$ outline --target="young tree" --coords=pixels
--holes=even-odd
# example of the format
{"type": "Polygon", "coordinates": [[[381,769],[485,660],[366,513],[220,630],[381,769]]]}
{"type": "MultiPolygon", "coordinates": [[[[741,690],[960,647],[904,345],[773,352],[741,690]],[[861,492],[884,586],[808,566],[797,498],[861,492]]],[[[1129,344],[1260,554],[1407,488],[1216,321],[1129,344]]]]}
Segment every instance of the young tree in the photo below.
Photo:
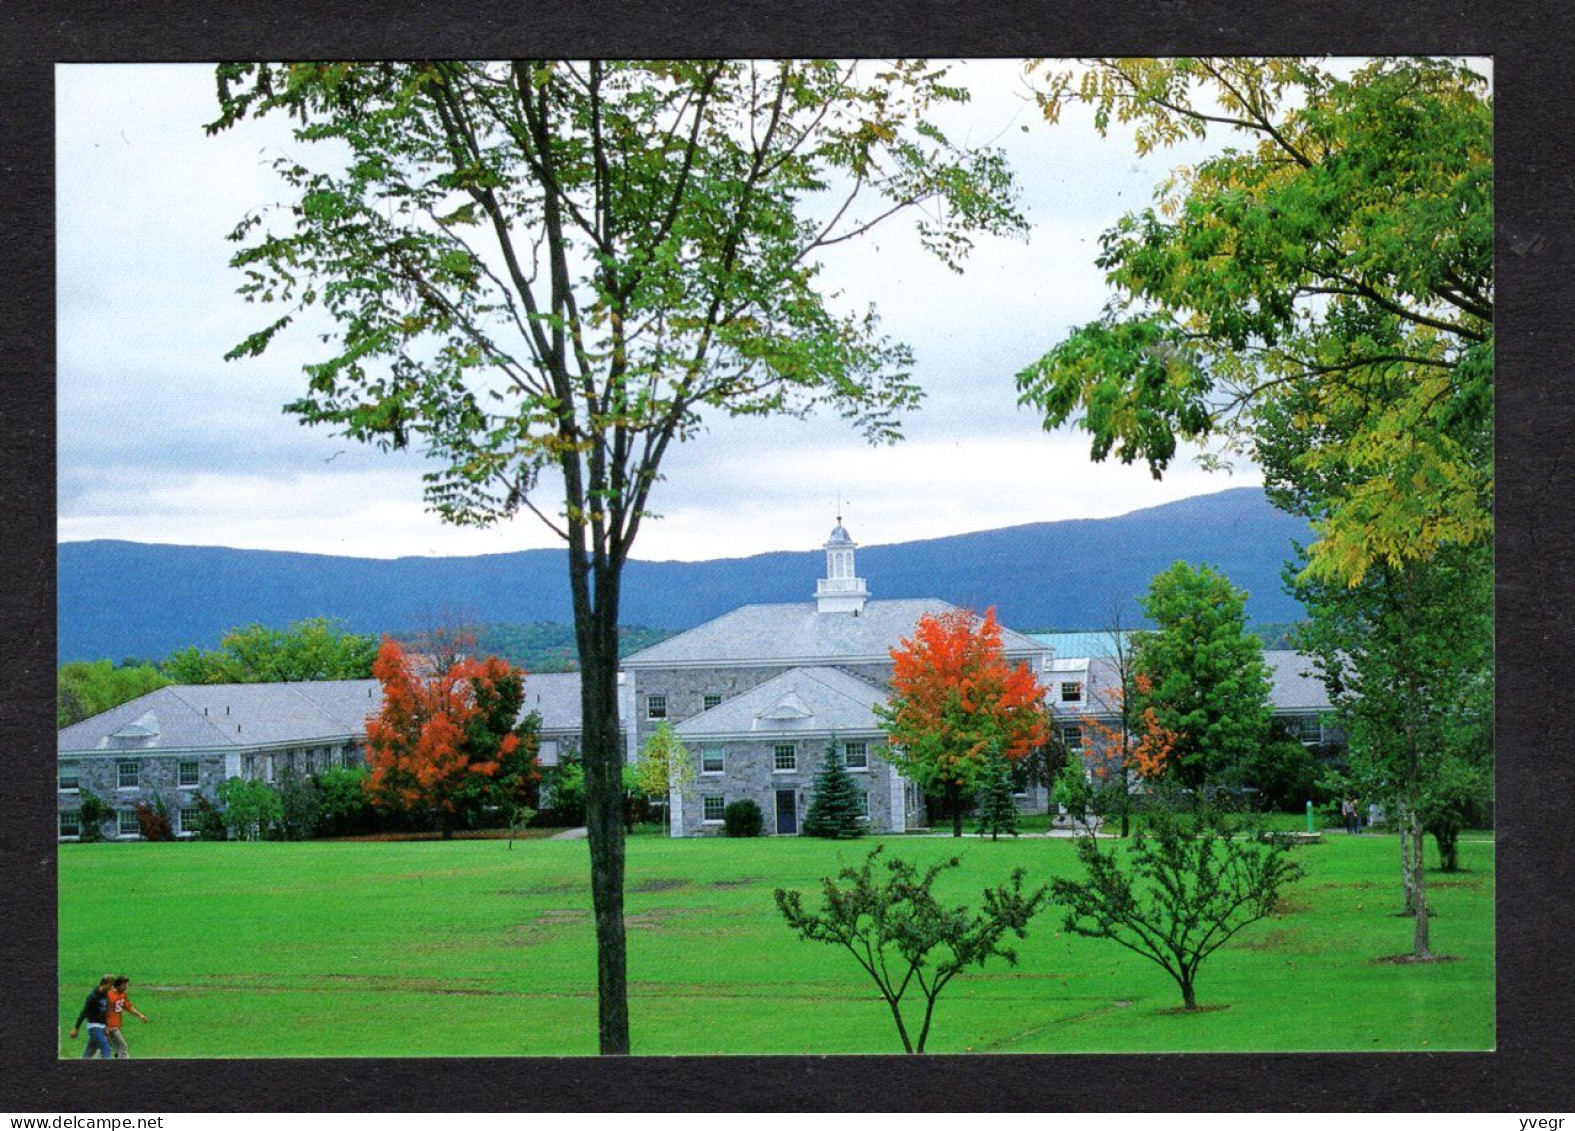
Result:
{"type": "Polygon", "coordinates": [[[1270,680],[1259,639],[1246,630],[1245,594],[1206,565],[1195,569],[1180,560],[1154,578],[1142,606],[1157,628],[1138,637],[1134,660],[1132,706],[1152,734],[1162,736],[1146,769],[1164,768],[1178,783],[1195,791],[1208,784],[1241,785],[1242,766],[1267,736],[1272,715],[1269,703],[1270,680]]]}
{"type": "Polygon", "coordinates": [[[1041,887],[1025,895],[1023,888],[1024,869],[1015,869],[1008,884],[984,890],[981,910],[971,913],[964,906],[944,907],[931,890],[937,875],[960,864],[956,857],[931,866],[921,874],[912,863],[895,857],[884,861],[885,881],[875,871],[884,846],[872,850],[860,868],[844,867],[837,877],[822,878],[823,904],[818,912],[806,912],[799,891],[776,889],[775,900],[789,927],[805,940],[844,947],[876,985],[890,1010],[906,1054],[924,1053],[939,995],[958,974],[998,956],[1015,966],[1016,952],[1000,944],[1009,932],[1022,940],[1029,922],[1043,904],[1048,889],[1041,887]],[[913,986],[925,1002],[916,1037],[912,1036],[901,1003],[913,986]]]}
{"type": "Polygon", "coordinates": [[[986,757],[984,768],[980,776],[980,786],[977,806],[978,818],[977,832],[981,835],[989,835],[994,842],[1002,832],[1017,837],[1017,810],[1010,767],[996,746],[992,746],[986,757]]]}
{"type": "Polygon", "coordinates": [[[461,821],[485,803],[489,783],[522,745],[512,720],[521,700],[518,674],[501,661],[465,661],[445,671],[419,676],[397,643],[385,637],[374,670],[384,689],[381,712],[367,721],[368,795],[378,807],[425,815],[447,840],[461,821]]]}
{"type": "Polygon", "coordinates": [[[1091,694],[1090,705],[1098,707],[1102,713],[1080,715],[1086,759],[1093,779],[1094,803],[1101,811],[1113,809],[1120,817],[1122,838],[1130,834],[1131,794],[1134,778],[1154,783],[1166,774],[1179,736],[1161,722],[1158,710],[1151,702],[1144,705],[1134,702],[1134,697],[1152,697],[1154,684],[1148,672],[1134,671],[1131,644],[1124,642],[1111,666],[1118,677],[1110,687],[1091,694]]]}
{"type": "Polygon", "coordinates": [[[671,831],[672,796],[680,795],[695,779],[695,772],[691,756],[666,720],[659,723],[655,731],[642,747],[636,766],[638,787],[648,796],[662,798],[667,830],[671,831]]]}
{"type": "Polygon", "coordinates": [[[828,743],[814,780],[812,797],[801,830],[804,835],[833,839],[852,839],[863,835],[866,830],[865,807],[862,803],[862,790],[844,765],[837,741],[833,737],[828,743]]]}
{"type": "Polygon", "coordinates": [[[1024,661],[1010,667],[1005,658],[1000,629],[992,607],[981,620],[965,609],[921,617],[912,636],[890,652],[895,663],[890,701],[877,707],[892,742],[892,759],[906,775],[928,791],[943,792],[952,808],[954,836],[962,836],[962,799],[975,791],[989,751],[994,747],[1012,764],[1048,739],[1042,689],[1024,661]]]}
{"type": "Polygon", "coordinates": [[[1126,217],[1104,234],[1098,261],[1115,293],[1104,312],[1018,376],[1021,401],[1043,411],[1047,426],[1075,422],[1092,434],[1094,459],[1144,460],[1158,477],[1183,441],[1222,442],[1257,457],[1264,415],[1298,387],[1311,391],[1301,426],[1343,420],[1316,457],[1348,467],[1351,483],[1320,520],[1307,569],[1330,584],[1354,583],[1379,561],[1396,568],[1445,546],[1484,543],[1492,531],[1492,454],[1458,443],[1455,424],[1460,417],[1489,418],[1493,367],[1493,110],[1487,82],[1460,64],[1420,58],[1382,58],[1341,77],[1304,58],[1101,59],[1083,71],[1052,74],[1041,90],[1041,105],[1052,122],[1071,98],[1091,103],[1101,132],[1113,120],[1134,125],[1140,151],[1225,129],[1246,143],[1171,174],[1155,207],[1126,217]]]}
{"type": "Polygon", "coordinates": [[[366,788],[369,772],[364,766],[350,767],[335,766],[322,770],[312,778],[318,809],[318,834],[328,836],[344,836],[369,831],[375,820],[375,810],[371,807],[366,788]]]}
{"type": "Polygon", "coordinates": [[[220,649],[207,652],[194,647],[173,652],[162,664],[165,675],[179,684],[204,684],[356,679],[370,678],[378,644],[374,637],[346,632],[332,618],[313,618],[295,622],[283,631],[256,624],[230,630],[222,639],[220,649]]]}
{"type": "Polygon", "coordinates": [[[1053,879],[1053,900],[1067,907],[1065,930],[1085,936],[1110,939],[1160,965],[1180,986],[1186,1011],[1198,1009],[1195,991],[1198,969],[1206,958],[1245,927],[1273,913],[1281,889],[1301,878],[1305,871],[1287,857],[1288,845],[1251,836],[1210,806],[1204,806],[1189,825],[1168,809],[1156,810],[1146,829],[1140,829],[1129,847],[1102,851],[1093,836],[1078,837],[1077,854],[1087,873],[1083,880],[1053,879]]]}
{"type": "Polygon", "coordinates": [[[454,523],[489,523],[528,508],[565,542],[581,672],[592,888],[598,953],[599,1046],[605,1055],[629,1052],[623,911],[622,749],[617,714],[618,612],[622,575],[670,445],[698,436],[703,414],[760,415],[833,407],[877,442],[897,439],[899,415],[918,401],[906,348],[879,335],[876,316],[834,309],[817,281],[822,254],[910,211],[921,243],[956,267],[976,232],[1012,233],[1024,227],[999,153],[953,146],[931,122],[933,110],[966,98],[939,66],[910,60],[869,66],[822,61],[510,61],[505,63],[223,64],[218,71],[221,114],[211,132],[269,113],[296,116],[298,141],[329,143],[328,165],[313,170],[293,154],[275,167],[298,198],[288,213],[247,215],[235,232],[246,297],[285,309],[231,355],[259,355],[305,306],[322,305],[338,327],[293,412],[384,448],[420,445],[437,465],[427,478],[427,502],[454,523]]]}
{"type": "Polygon", "coordinates": [[[220,784],[217,791],[223,810],[224,824],[230,840],[256,841],[268,838],[274,831],[283,815],[283,807],[278,793],[266,781],[233,777],[220,784]]]}
{"type": "Polygon", "coordinates": [[[115,810],[96,794],[87,789],[82,789],[79,794],[80,830],[78,840],[82,843],[91,843],[103,840],[103,825],[115,817],[115,810]]]}

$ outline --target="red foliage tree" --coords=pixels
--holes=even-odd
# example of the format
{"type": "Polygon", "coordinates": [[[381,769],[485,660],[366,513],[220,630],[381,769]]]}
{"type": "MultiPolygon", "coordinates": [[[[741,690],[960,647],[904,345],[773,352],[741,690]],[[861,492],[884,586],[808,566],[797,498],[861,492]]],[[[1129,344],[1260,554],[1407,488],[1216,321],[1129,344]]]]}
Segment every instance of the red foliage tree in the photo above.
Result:
{"type": "Polygon", "coordinates": [[[520,737],[512,732],[494,735],[482,723],[502,683],[519,675],[502,660],[460,660],[443,669],[420,673],[396,642],[385,637],[373,669],[384,688],[383,709],[367,721],[369,775],[366,787],[373,804],[381,808],[428,815],[447,840],[463,811],[484,796],[486,784],[519,749],[520,737]]]}
{"type": "Polygon", "coordinates": [[[1013,764],[1047,739],[1047,716],[1041,686],[1024,661],[1012,667],[1006,659],[993,607],[981,618],[964,609],[921,618],[912,636],[891,651],[894,664],[891,698],[880,711],[893,746],[892,757],[905,774],[930,792],[944,792],[952,811],[954,836],[962,835],[962,797],[974,791],[993,747],[1013,764]]]}

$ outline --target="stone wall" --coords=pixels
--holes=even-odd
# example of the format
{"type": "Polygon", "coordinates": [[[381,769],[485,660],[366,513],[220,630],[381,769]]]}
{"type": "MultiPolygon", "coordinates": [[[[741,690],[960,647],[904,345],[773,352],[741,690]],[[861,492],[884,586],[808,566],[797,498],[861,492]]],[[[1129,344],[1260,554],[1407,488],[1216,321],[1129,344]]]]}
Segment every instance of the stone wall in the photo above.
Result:
{"type": "MultiPolygon", "coordinates": [[[[199,795],[215,796],[218,787],[226,778],[225,754],[221,753],[184,754],[170,753],[150,754],[144,751],[114,751],[61,757],[61,763],[76,762],[79,788],[57,790],[57,812],[79,810],[83,791],[89,791],[115,811],[132,811],[138,803],[153,804],[155,798],[162,797],[175,824],[177,810],[194,806],[199,795]],[[138,766],[138,785],[130,788],[119,788],[118,764],[124,761],[136,762],[138,766]],[[195,760],[198,764],[198,783],[194,786],[179,786],[179,762],[195,760]]],[[[117,834],[117,823],[113,818],[104,825],[104,837],[114,839],[117,834]]]]}
{"type": "MultiPolygon", "coordinates": [[[[764,736],[755,740],[697,744],[693,751],[695,778],[682,797],[681,827],[685,835],[722,835],[723,824],[704,822],[704,797],[721,796],[726,804],[747,798],[756,801],[764,815],[764,835],[776,835],[776,791],[791,789],[795,792],[797,823],[800,830],[813,798],[813,782],[826,753],[827,736],[764,736]],[[775,771],[775,745],[791,741],[796,747],[796,769],[789,771],[775,771]],[[701,757],[706,748],[722,748],[725,768],[720,774],[701,772],[701,757]]],[[[849,772],[869,797],[870,832],[893,831],[892,776],[889,764],[880,756],[884,748],[882,735],[847,735],[845,740],[866,742],[868,747],[868,769],[849,772]]]]}

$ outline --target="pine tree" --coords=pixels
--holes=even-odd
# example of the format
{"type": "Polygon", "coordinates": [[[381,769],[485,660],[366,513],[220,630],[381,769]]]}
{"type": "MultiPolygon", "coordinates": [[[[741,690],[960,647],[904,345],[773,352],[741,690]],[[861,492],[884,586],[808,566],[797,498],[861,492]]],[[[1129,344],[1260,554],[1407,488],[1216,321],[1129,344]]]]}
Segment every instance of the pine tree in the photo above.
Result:
{"type": "Polygon", "coordinates": [[[861,836],[865,832],[864,809],[858,785],[843,765],[836,741],[834,737],[828,744],[822,763],[816,775],[812,799],[802,829],[804,835],[835,839],[849,839],[861,836]]]}
{"type": "Polygon", "coordinates": [[[992,746],[987,756],[982,774],[978,802],[979,811],[977,832],[981,835],[988,833],[993,841],[1003,832],[1017,837],[1017,811],[1009,766],[997,746],[992,746]]]}

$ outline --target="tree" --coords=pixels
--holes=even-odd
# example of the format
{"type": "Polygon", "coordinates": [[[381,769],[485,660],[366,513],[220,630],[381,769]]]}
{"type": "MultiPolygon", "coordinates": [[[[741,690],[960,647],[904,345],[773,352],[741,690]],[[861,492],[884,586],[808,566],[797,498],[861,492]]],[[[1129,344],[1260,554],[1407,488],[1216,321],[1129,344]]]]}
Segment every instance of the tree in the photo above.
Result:
{"type": "Polygon", "coordinates": [[[345,836],[370,831],[376,819],[376,814],[370,803],[366,788],[369,771],[363,766],[350,767],[331,767],[321,771],[313,777],[318,817],[317,833],[328,836],[345,836]]]}
{"type": "Polygon", "coordinates": [[[980,779],[980,787],[977,807],[978,815],[977,832],[981,835],[989,835],[993,842],[1002,832],[1017,837],[1017,810],[1010,768],[997,747],[993,746],[988,753],[980,779]]]}
{"type": "Polygon", "coordinates": [[[1047,739],[1043,691],[1025,662],[1008,665],[993,608],[981,619],[962,609],[921,617],[912,636],[891,651],[894,667],[890,700],[876,708],[891,738],[893,760],[906,775],[929,791],[943,792],[951,805],[954,837],[962,834],[962,798],[975,791],[989,751],[996,745],[1005,759],[1014,764],[1047,739]]]}
{"type": "Polygon", "coordinates": [[[179,684],[200,684],[362,679],[370,677],[378,643],[373,637],[349,633],[333,618],[312,618],[294,622],[283,631],[256,624],[230,630],[222,639],[219,650],[205,651],[192,647],[173,652],[162,664],[164,674],[179,684]]]}
{"type": "Polygon", "coordinates": [[[315,781],[312,776],[286,770],[274,786],[280,802],[280,811],[276,827],[280,839],[294,841],[311,839],[316,833],[323,817],[315,781]]]}
{"type": "Polygon", "coordinates": [[[300,143],[329,143],[325,169],[292,155],[275,166],[297,199],[287,213],[247,215],[234,231],[246,297],[285,308],[230,356],[257,356],[308,306],[324,307],[336,327],[294,413],[385,449],[419,445],[436,464],[427,477],[427,502],[451,522],[488,524],[528,508],[565,542],[580,664],[592,888],[598,955],[598,1043],[603,1054],[628,1053],[620,729],[617,714],[618,613],[622,575],[670,445],[697,437],[704,414],[765,415],[829,407],[855,422],[873,442],[897,439],[900,414],[918,401],[906,348],[880,335],[875,314],[836,310],[817,282],[823,253],[915,209],[918,239],[955,268],[976,232],[1014,233],[1024,226],[999,152],[953,146],[931,122],[931,110],[966,98],[939,66],[907,60],[869,67],[826,61],[513,61],[502,63],[220,65],[218,131],[267,113],[294,115],[300,143]]]}
{"type": "Polygon", "coordinates": [[[1248,143],[1171,174],[1155,207],[1126,217],[1103,235],[1098,261],[1115,293],[1101,318],[1079,329],[1017,377],[1022,402],[1043,411],[1047,427],[1074,421],[1092,434],[1094,459],[1144,460],[1158,478],[1183,440],[1221,443],[1257,458],[1263,422],[1295,390],[1309,391],[1300,425],[1314,430],[1337,418],[1342,424],[1307,460],[1348,468],[1351,482],[1320,519],[1306,570],[1329,583],[1357,583],[1378,562],[1395,569],[1446,546],[1482,544],[1491,533],[1492,455],[1458,441],[1457,422],[1491,417],[1493,354],[1492,101],[1483,78],[1454,63],[1419,58],[1381,59],[1342,78],[1305,59],[1193,58],[1097,60],[1081,74],[1052,74],[1039,93],[1050,121],[1071,98],[1092,104],[1101,133],[1113,119],[1134,126],[1140,152],[1224,128],[1248,143]]]}
{"type": "Polygon", "coordinates": [[[1092,835],[1078,837],[1077,854],[1087,874],[1082,880],[1055,878],[1052,882],[1053,899],[1067,908],[1064,930],[1089,937],[1109,939],[1161,966],[1180,986],[1185,1010],[1198,1009],[1195,990],[1198,969],[1206,958],[1245,927],[1273,913],[1281,889],[1301,878],[1305,870],[1288,858],[1288,844],[1251,836],[1212,806],[1200,807],[1190,825],[1170,810],[1159,808],[1132,841],[1124,865],[1122,847],[1103,852],[1092,835]]]}
{"type": "Polygon", "coordinates": [[[1240,787],[1243,764],[1266,738],[1272,716],[1268,700],[1270,682],[1259,639],[1246,630],[1245,594],[1205,564],[1195,569],[1180,560],[1154,578],[1141,604],[1156,630],[1138,635],[1133,662],[1132,706],[1138,713],[1152,734],[1161,736],[1145,772],[1161,768],[1189,790],[1223,783],[1240,787]]]}
{"type": "Polygon", "coordinates": [[[1369,797],[1381,800],[1400,833],[1401,883],[1406,909],[1413,917],[1412,958],[1422,962],[1432,957],[1425,870],[1422,864],[1424,824],[1431,812],[1449,840],[1449,808],[1459,787],[1480,789],[1483,798],[1490,783],[1492,715],[1492,575],[1490,546],[1438,551],[1429,559],[1409,562],[1402,568],[1378,565],[1355,587],[1299,579],[1294,588],[1310,614],[1303,634],[1304,648],[1315,660],[1349,744],[1350,773],[1369,797]]]}
{"type": "Polygon", "coordinates": [[[636,766],[637,780],[640,789],[649,796],[663,799],[667,830],[671,831],[671,798],[682,793],[696,778],[691,756],[666,720],[660,723],[642,748],[636,766]]]}
{"type": "Polygon", "coordinates": [[[152,802],[139,801],[134,808],[135,817],[138,823],[140,836],[144,841],[159,842],[172,841],[176,839],[167,803],[162,796],[155,796],[152,802]]]}
{"type": "Polygon", "coordinates": [[[57,727],[63,728],[170,684],[171,680],[151,664],[134,661],[124,661],[118,665],[107,659],[95,661],[74,661],[60,665],[57,675],[57,727]]]}
{"type": "Polygon", "coordinates": [[[958,974],[998,956],[1015,966],[1016,952],[1001,945],[1008,932],[1024,939],[1029,921],[1045,902],[1046,887],[1023,893],[1024,869],[1015,869],[1008,884],[984,890],[981,910],[970,913],[966,906],[946,907],[931,892],[937,875],[960,864],[956,857],[930,866],[921,874],[912,863],[895,857],[884,861],[884,881],[875,870],[885,845],[871,851],[860,868],[844,867],[837,876],[822,879],[823,904],[817,912],[806,911],[799,891],[776,889],[776,904],[792,930],[805,940],[844,947],[876,985],[890,1010],[905,1053],[924,1053],[938,997],[958,974]],[[917,1034],[912,1037],[901,1003],[914,986],[925,1003],[917,1034]]]}
{"type": "Polygon", "coordinates": [[[1111,663],[1116,678],[1111,687],[1090,691],[1090,706],[1097,706],[1103,713],[1079,715],[1091,778],[1091,803],[1101,811],[1114,810],[1120,817],[1122,838],[1130,835],[1131,796],[1134,777],[1154,783],[1165,775],[1179,736],[1163,724],[1153,702],[1134,702],[1134,697],[1153,697],[1153,678],[1146,672],[1134,670],[1134,656],[1123,634],[1111,663]]]}
{"type": "Polygon", "coordinates": [[[399,645],[386,637],[373,670],[384,687],[381,712],[367,721],[368,795],[379,808],[425,815],[446,839],[486,802],[489,783],[522,745],[512,721],[522,699],[518,673],[499,660],[463,661],[446,670],[419,676],[399,645]]]}
{"type": "Polygon", "coordinates": [[[862,836],[866,830],[867,808],[859,786],[843,764],[837,741],[833,736],[829,741],[814,780],[812,797],[801,830],[804,835],[832,839],[850,839],[862,836]]]}
{"type": "Polygon", "coordinates": [[[258,841],[270,836],[283,816],[283,807],[278,793],[266,781],[233,777],[220,784],[217,791],[219,800],[223,807],[223,817],[229,840],[258,841]]]}
{"type": "Polygon", "coordinates": [[[78,842],[87,843],[103,841],[103,825],[116,816],[114,809],[96,794],[89,790],[83,788],[79,794],[80,829],[78,842]]]}

